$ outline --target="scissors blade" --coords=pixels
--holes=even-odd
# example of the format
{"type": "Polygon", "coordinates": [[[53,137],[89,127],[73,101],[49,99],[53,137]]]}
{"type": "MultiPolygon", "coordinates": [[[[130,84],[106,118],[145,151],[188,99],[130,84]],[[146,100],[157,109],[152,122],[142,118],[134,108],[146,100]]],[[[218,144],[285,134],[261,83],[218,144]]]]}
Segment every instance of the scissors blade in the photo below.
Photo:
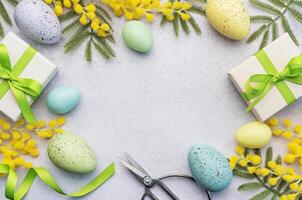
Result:
{"type": "Polygon", "coordinates": [[[146,174],[146,176],[150,176],[144,168],[135,160],[126,152],[124,152],[126,158],[129,163],[133,166],[138,169],[142,172],[146,174]]]}
{"type": "Polygon", "coordinates": [[[143,172],[142,172],[138,169],[133,166],[129,163],[121,159],[122,164],[131,172],[132,172],[137,179],[143,183],[143,181],[144,177],[148,176],[143,172]]]}

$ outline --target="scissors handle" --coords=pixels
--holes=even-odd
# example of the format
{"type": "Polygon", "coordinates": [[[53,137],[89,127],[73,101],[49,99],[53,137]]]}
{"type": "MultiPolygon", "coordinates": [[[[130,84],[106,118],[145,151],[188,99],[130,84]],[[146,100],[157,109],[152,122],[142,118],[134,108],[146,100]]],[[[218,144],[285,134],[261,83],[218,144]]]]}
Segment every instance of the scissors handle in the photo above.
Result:
{"type": "MultiPolygon", "coordinates": [[[[180,174],[172,174],[170,175],[164,176],[158,179],[159,180],[161,181],[162,180],[170,178],[183,178],[194,181],[195,183],[195,180],[192,176],[180,174]]],[[[207,190],[203,188],[202,188],[205,192],[207,194],[208,200],[212,200],[212,196],[210,192],[207,190]]]]}
{"type": "Polygon", "coordinates": [[[160,200],[154,195],[156,194],[152,193],[149,187],[146,187],[145,190],[145,192],[141,199],[141,200],[145,200],[146,197],[148,197],[152,200],[160,200]]]}
{"type": "Polygon", "coordinates": [[[156,184],[160,186],[171,198],[171,199],[175,200],[179,200],[179,199],[166,185],[166,184],[159,180],[153,180],[155,183],[156,184]]]}

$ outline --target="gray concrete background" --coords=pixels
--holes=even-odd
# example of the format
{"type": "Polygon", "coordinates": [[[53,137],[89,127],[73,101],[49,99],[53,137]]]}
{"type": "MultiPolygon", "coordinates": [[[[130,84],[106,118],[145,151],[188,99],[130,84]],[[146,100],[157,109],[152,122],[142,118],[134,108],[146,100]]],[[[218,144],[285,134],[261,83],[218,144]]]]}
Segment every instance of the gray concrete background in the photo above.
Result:
{"type": "MultiPolygon", "coordinates": [[[[205,18],[195,16],[203,31],[202,35],[198,36],[193,32],[189,37],[181,33],[177,39],[174,35],[171,23],[160,29],[159,18],[152,24],[148,25],[152,32],[154,40],[154,47],[149,55],[142,55],[129,50],[124,44],[121,37],[121,30],[124,23],[123,19],[113,17],[114,35],[117,43],[113,47],[118,55],[114,60],[106,61],[93,50],[93,60],[90,64],[84,60],[84,45],[73,53],[67,54],[63,53],[64,40],[53,46],[40,45],[31,41],[26,40],[59,67],[59,73],[45,90],[43,94],[33,106],[34,113],[40,118],[49,119],[55,117],[47,109],[45,100],[48,92],[55,87],[64,84],[70,84],[80,89],[82,95],[80,106],[66,116],[68,120],[65,129],[83,137],[95,150],[98,161],[98,168],[94,173],[87,175],[78,175],[67,173],[57,168],[51,163],[46,154],[47,142],[40,139],[39,146],[42,155],[33,161],[35,165],[48,168],[65,191],[70,192],[74,191],[85,185],[112,161],[116,161],[116,175],[104,185],[90,195],[80,199],[105,200],[139,200],[144,188],[120,164],[118,157],[125,150],[132,155],[155,177],[175,172],[189,174],[187,159],[187,154],[191,145],[198,143],[208,144],[218,149],[227,156],[232,155],[235,146],[234,133],[239,126],[255,118],[251,113],[244,113],[245,105],[227,77],[227,72],[252,54],[257,50],[260,41],[249,45],[244,42],[237,42],[229,40],[217,33],[210,27],[205,18]]],[[[181,199],[193,200],[204,199],[201,191],[195,184],[182,180],[172,180],[167,182],[177,193],[181,199]]],[[[235,177],[227,190],[213,194],[214,199],[221,200],[247,199],[254,194],[247,192],[241,193],[237,192],[237,187],[246,180],[235,177]]],[[[37,180],[32,187],[26,199],[35,200],[69,199],[57,194],[46,187],[41,181],[37,180]]],[[[302,117],[301,108],[302,100],[298,100],[294,105],[289,106],[276,115],[280,117],[290,117],[300,123],[302,117]]],[[[278,147],[278,151],[282,152],[286,150],[285,140],[273,138],[271,144],[278,147]]],[[[295,32],[302,43],[302,33],[301,25],[291,20],[295,32]]],[[[0,199],[4,199],[4,187],[5,181],[0,179],[0,199]]],[[[258,12],[249,3],[245,1],[251,15],[258,12]]],[[[11,30],[20,36],[20,32],[15,27],[6,27],[6,31],[11,30]]],[[[26,170],[19,169],[19,173],[22,178],[26,170]]],[[[168,199],[159,191],[160,199],[168,199]]],[[[14,9],[8,5],[11,17],[14,9]]]]}

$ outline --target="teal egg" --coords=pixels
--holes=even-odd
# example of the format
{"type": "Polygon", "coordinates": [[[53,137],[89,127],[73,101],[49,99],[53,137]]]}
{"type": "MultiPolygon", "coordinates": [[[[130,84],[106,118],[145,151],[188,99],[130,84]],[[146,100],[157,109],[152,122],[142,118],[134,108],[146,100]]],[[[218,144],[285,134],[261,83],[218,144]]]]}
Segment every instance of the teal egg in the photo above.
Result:
{"type": "Polygon", "coordinates": [[[48,150],[48,156],[54,165],[62,169],[70,172],[79,173],[88,173],[96,169],[96,158],[94,153],[88,144],[80,137],[70,133],[66,132],[65,133],[56,135],[51,139],[49,140],[48,147],[47,152],[48,150]]]}
{"type": "Polygon", "coordinates": [[[78,104],[80,100],[80,91],[76,88],[72,86],[70,86],[64,85],[66,86],[61,86],[57,87],[50,92],[47,97],[47,105],[50,111],[56,114],[63,114],[68,112],[75,108],[78,104]]]}
{"type": "Polygon", "coordinates": [[[142,53],[146,53],[150,51],[151,50],[153,41],[152,40],[152,35],[150,31],[146,25],[143,22],[139,21],[128,21],[123,27],[122,33],[124,41],[128,47],[134,50],[142,53]]]}
{"type": "Polygon", "coordinates": [[[220,191],[228,187],[232,179],[233,175],[228,161],[226,157],[215,149],[209,146],[200,144],[194,146],[190,149],[188,157],[189,165],[192,175],[198,184],[210,191],[220,191]]]}

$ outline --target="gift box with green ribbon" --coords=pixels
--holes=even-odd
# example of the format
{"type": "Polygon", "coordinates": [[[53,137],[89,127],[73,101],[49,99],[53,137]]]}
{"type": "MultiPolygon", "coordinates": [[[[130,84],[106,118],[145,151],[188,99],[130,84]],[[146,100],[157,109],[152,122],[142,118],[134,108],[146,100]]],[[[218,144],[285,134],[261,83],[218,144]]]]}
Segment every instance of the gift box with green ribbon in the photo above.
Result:
{"type": "Polygon", "coordinates": [[[298,48],[294,43],[288,34],[285,34],[280,37],[263,49],[259,50],[255,55],[251,57],[229,72],[229,76],[236,87],[239,91],[241,96],[248,104],[246,111],[252,110],[258,120],[262,121],[266,120],[286,106],[296,101],[296,99],[302,96],[302,55],[298,48]]]}
{"type": "Polygon", "coordinates": [[[31,105],[33,102],[40,94],[44,88],[57,72],[57,67],[29,45],[14,34],[12,33],[8,33],[0,44],[0,111],[9,118],[14,121],[18,120],[21,113],[27,122],[34,123],[35,119],[34,115],[31,109],[31,105]]]}

